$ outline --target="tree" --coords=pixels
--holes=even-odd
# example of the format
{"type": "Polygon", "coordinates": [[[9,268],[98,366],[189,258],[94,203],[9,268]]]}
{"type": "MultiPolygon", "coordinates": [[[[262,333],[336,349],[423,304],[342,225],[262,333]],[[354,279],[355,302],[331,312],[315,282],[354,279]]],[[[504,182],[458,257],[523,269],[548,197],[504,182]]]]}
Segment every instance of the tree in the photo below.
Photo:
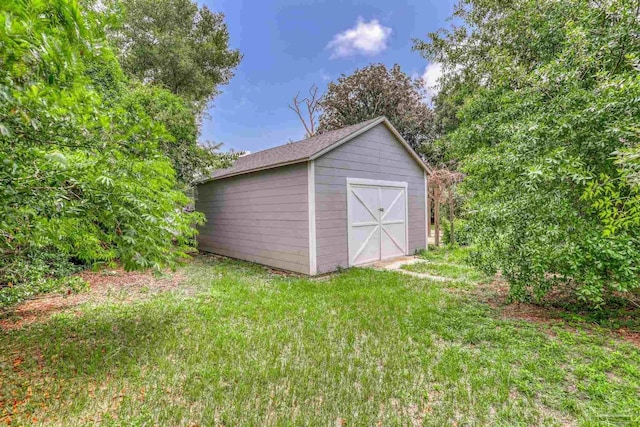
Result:
{"type": "MultiPolygon", "coordinates": [[[[86,71],[95,88],[99,92],[104,103],[111,105],[125,102],[132,108],[136,108],[146,115],[154,122],[163,126],[165,137],[159,141],[159,148],[171,161],[179,183],[187,188],[195,178],[219,167],[226,167],[233,156],[233,153],[220,153],[218,150],[221,144],[199,143],[199,112],[192,103],[166,89],[161,85],[151,82],[143,83],[129,80],[125,75],[111,49],[103,51],[101,56],[93,56],[85,59],[86,71]]],[[[102,21],[110,22],[112,26],[119,27],[117,19],[121,17],[112,10],[100,10],[96,13],[102,21]]]]}
{"type": "Polygon", "coordinates": [[[335,82],[330,83],[326,92],[322,97],[319,104],[322,109],[318,129],[320,133],[354,124],[383,115],[389,119],[408,143],[426,158],[429,163],[439,163],[441,156],[432,144],[434,135],[432,110],[423,102],[425,94],[422,81],[412,79],[400,70],[398,64],[388,70],[383,64],[375,64],[357,70],[349,76],[343,75],[335,82]]]}
{"type": "Polygon", "coordinates": [[[428,184],[429,201],[428,205],[433,208],[434,212],[435,240],[435,246],[439,246],[440,242],[440,207],[443,203],[448,205],[449,219],[449,243],[455,244],[455,207],[456,203],[455,196],[455,191],[456,187],[463,179],[463,175],[459,172],[443,168],[433,170],[429,175],[428,184]]]}
{"type": "Polygon", "coordinates": [[[221,144],[202,144],[198,143],[199,130],[196,116],[185,100],[162,88],[153,85],[133,84],[127,94],[125,100],[129,105],[141,107],[145,114],[154,122],[163,126],[167,134],[158,143],[158,148],[171,160],[178,182],[186,186],[191,185],[195,178],[206,174],[213,169],[229,166],[233,155],[217,152],[221,144]]]}
{"type": "Polygon", "coordinates": [[[119,262],[127,269],[158,268],[175,265],[193,249],[194,225],[203,221],[202,214],[185,212],[190,200],[178,189],[175,172],[170,161],[157,146],[172,138],[163,125],[153,120],[133,95],[113,54],[100,37],[100,16],[82,8],[74,0],[52,0],[44,2],[6,2],[0,22],[4,31],[0,33],[0,99],[0,280],[0,305],[15,301],[15,292],[1,292],[7,289],[23,289],[19,294],[24,296],[39,289],[50,289],[50,285],[77,266],[119,262]]]}
{"type": "Polygon", "coordinates": [[[636,218],[640,206],[625,153],[633,152],[639,141],[638,127],[640,86],[640,47],[637,36],[640,5],[639,0],[613,0],[604,2],[537,0],[461,0],[454,15],[463,25],[429,34],[429,41],[416,41],[415,47],[428,59],[443,64],[442,95],[435,100],[446,105],[449,132],[445,138],[454,156],[459,157],[466,177],[461,187],[469,198],[470,224],[476,243],[475,262],[488,271],[500,270],[511,285],[511,296],[520,299],[541,298],[552,288],[558,286],[574,291],[579,298],[595,306],[603,305],[612,292],[636,290],[640,285],[640,229],[635,222],[618,222],[616,218],[636,218]]]}
{"type": "Polygon", "coordinates": [[[293,99],[292,104],[289,105],[289,109],[295,112],[298,118],[302,124],[305,130],[307,138],[316,134],[317,115],[320,109],[318,93],[318,88],[314,83],[309,90],[309,96],[301,99],[299,92],[293,99]]]}
{"type": "Polygon", "coordinates": [[[229,49],[229,36],[223,14],[210,11],[206,6],[199,7],[192,0],[118,0],[125,10],[122,24],[108,33],[118,49],[122,66],[125,72],[143,82],[159,85],[193,103],[199,113],[218,94],[218,86],[228,83],[241,59],[240,51],[229,49]]]}

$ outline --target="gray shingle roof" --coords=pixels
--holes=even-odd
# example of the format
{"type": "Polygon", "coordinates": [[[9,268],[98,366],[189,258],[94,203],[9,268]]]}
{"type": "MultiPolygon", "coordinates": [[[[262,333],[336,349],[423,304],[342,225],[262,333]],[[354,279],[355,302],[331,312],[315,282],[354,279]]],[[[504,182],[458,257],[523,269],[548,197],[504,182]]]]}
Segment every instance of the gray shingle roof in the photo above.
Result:
{"type": "Polygon", "coordinates": [[[238,158],[230,168],[215,170],[206,181],[210,179],[217,179],[238,174],[267,168],[290,163],[307,160],[315,154],[336,143],[346,137],[362,129],[376,121],[381,121],[383,117],[379,117],[367,121],[336,130],[323,133],[300,141],[289,143],[272,148],[257,152],[238,158]]]}
{"type": "Polygon", "coordinates": [[[368,127],[372,127],[383,122],[395,135],[413,157],[427,173],[431,173],[430,167],[424,163],[418,154],[407,144],[384,116],[376,118],[336,130],[316,135],[306,139],[282,145],[254,153],[238,158],[231,167],[214,171],[210,176],[195,182],[197,184],[245,173],[311,160],[319,153],[339,143],[345,142],[362,132],[366,131],[368,127]]]}

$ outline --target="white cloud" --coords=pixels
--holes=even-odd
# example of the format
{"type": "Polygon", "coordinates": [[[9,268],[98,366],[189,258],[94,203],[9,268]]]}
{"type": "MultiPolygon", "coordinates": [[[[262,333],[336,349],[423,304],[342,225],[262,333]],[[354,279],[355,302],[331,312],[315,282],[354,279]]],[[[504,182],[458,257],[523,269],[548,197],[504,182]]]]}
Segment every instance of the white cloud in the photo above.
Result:
{"type": "Polygon", "coordinates": [[[332,50],[331,59],[350,56],[357,54],[368,55],[374,55],[385,50],[387,46],[387,40],[393,30],[380,24],[378,20],[374,19],[367,23],[362,18],[358,18],[355,26],[343,32],[336,34],[326,47],[332,50]]]}
{"type": "Polygon", "coordinates": [[[443,73],[442,70],[442,65],[439,63],[431,63],[426,67],[422,77],[423,82],[427,95],[427,99],[430,103],[433,97],[438,93],[439,89],[439,80],[443,73]]]}

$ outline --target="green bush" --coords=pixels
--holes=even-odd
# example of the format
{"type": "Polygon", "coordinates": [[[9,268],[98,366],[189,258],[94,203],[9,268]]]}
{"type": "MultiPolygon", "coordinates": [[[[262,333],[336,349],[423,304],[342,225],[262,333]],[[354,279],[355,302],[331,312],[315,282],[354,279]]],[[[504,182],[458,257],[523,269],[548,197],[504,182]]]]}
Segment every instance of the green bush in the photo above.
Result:
{"type": "MultiPolygon", "coordinates": [[[[455,244],[466,246],[471,244],[471,229],[469,223],[465,220],[459,218],[455,218],[454,223],[455,244]]],[[[451,237],[451,231],[450,222],[447,218],[442,218],[441,221],[442,239],[443,243],[448,245],[452,244],[451,237]]]]}
{"type": "Polygon", "coordinates": [[[75,293],[86,289],[88,284],[78,276],[70,276],[83,269],[82,265],[73,262],[67,254],[50,247],[46,247],[39,250],[31,250],[23,254],[12,256],[4,256],[3,261],[2,283],[0,285],[0,307],[11,305],[40,293],[56,291],[66,293],[71,292],[75,293]]]}
{"type": "MultiPolygon", "coordinates": [[[[177,265],[194,247],[195,224],[202,223],[202,214],[187,212],[189,199],[181,192],[171,160],[160,148],[175,140],[163,124],[154,120],[133,94],[137,88],[125,80],[114,55],[103,40],[101,16],[89,10],[82,10],[74,0],[46,0],[35,2],[5,2],[0,13],[0,100],[0,255],[0,284],[7,301],[14,301],[32,293],[69,285],[64,277],[82,266],[119,262],[127,269],[159,268],[177,265]]],[[[173,95],[160,91],[148,95],[162,97],[163,102],[173,95]]]]}
{"type": "Polygon", "coordinates": [[[436,100],[439,111],[449,119],[446,140],[450,155],[457,157],[466,176],[459,189],[469,198],[466,209],[476,251],[474,261],[486,271],[499,270],[510,283],[512,295],[518,299],[540,299],[553,288],[571,293],[593,307],[601,307],[613,292],[629,292],[640,287],[640,191],[637,180],[640,106],[640,52],[637,41],[637,2],[622,0],[599,2],[540,0],[490,1],[462,0],[455,14],[464,23],[453,29],[431,34],[431,41],[415,45],[431,60],[443,63],[442,89],[436,100]]]}
{"type": "Polygon", "coordinates": [[[78,276],[70,276],[72,277],[50,278],[43,278],[33,279],[28,282],[22,283],[18,286],[10,284],[0,288],[0,308],[12,305],[39,294],[57,292],[65,295],[79,293],[88,289],[90,285],[78,276]]]}

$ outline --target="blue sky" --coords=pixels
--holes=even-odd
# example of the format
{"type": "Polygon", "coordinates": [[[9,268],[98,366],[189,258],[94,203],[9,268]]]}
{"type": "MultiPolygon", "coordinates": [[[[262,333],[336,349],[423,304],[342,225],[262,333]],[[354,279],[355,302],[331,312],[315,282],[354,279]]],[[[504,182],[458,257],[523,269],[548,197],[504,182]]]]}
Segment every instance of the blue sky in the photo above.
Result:
{"type": "Polygon", "coordinates": [[[298,92],[304,94],[314,82],[323,92],[328,82],[369,64],[381,62],[389,66],[398,63],[407,74],[421,77],[428,69],[431,80],[438,74],[436,65],[428,68],[427,61],[411,50],[413,38],[425,38],[426,33],[447,25],[446,19],[452,14],[455,0],[412,1],[408,0],[377,0],[344,2],[335,0],[318,1],[306,0],[208,0],[199,2],[205,4],[212,10],[224,12],[229,30],[231,46],[240,50],[244,57],[230,83],[221,87],[223,93],[217,97],[203,122],[201,139],[224,143],[222,150],[234,149],[254,152],[304,137],[304,130],[292,111],[287,106],[298,92]]]}

